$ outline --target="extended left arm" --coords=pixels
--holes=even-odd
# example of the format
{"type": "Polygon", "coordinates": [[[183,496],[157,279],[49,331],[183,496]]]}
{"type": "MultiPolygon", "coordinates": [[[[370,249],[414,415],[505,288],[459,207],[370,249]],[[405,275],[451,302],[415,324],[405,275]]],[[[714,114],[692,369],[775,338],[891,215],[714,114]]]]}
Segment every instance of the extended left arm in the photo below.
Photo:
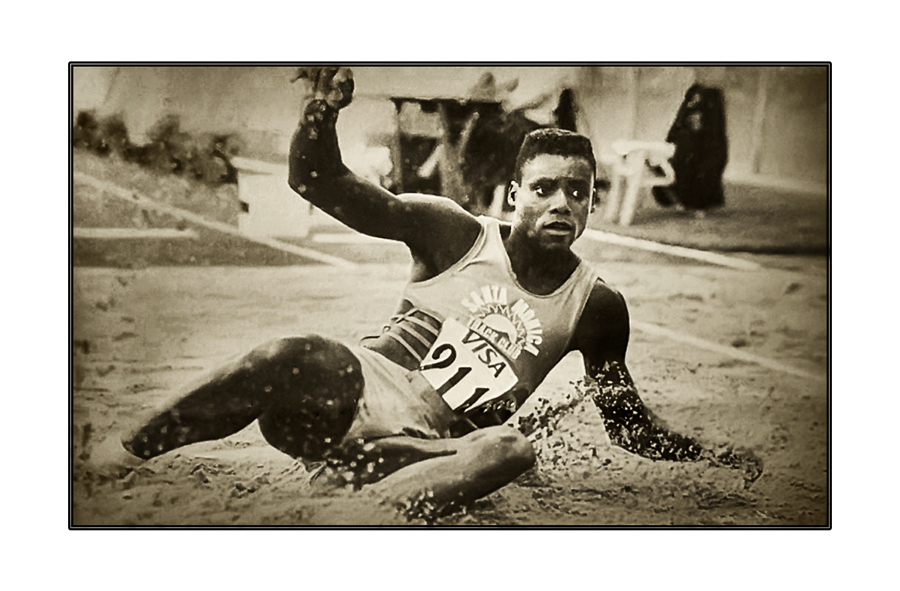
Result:
{"type": "Polygon", "coordinates": [[[691,461],[706,459],[717,465],[742,469],[745,473],[745,479],[753,482],[761,473],[761,462],[750,451],[736,451],[729,445],[715,451],[686,436],[673,431],[643,403],[624,361],[630,331],[628,311],[622,295],[599,283],[584,313],[577,332],[579,347],[584,359],[588,391],[600,412],[609,437],[612,443],[626,450],[654,460],[691,461]]]}
{"type": "Polygon", "coordinates": [[[615,360],[605,362],[602,367],[588,366],[589,392],[602,417],[608,435],[612,443],[628,451],[653,460],[694,461],[702,458],[703,447],[693,439],[673,431],[649,409],[645,406],[624,363],[615,360]]]}

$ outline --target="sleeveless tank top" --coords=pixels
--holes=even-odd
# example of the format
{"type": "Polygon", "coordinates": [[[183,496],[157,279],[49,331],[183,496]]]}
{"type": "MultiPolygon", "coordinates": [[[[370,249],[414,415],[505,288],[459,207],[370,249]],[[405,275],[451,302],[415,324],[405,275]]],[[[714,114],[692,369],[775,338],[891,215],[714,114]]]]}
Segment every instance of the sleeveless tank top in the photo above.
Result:
{"type": "Polygon", "coordinates": [[[384,335],[397,341],[420,362],[418,370],[451,408],[471,419],[478,427],[501,423],[519,408],[566,352],[575,327],[598,277],[591,267],[583,260],[559,288],[547,295],[536,295],[525,290],[517,282],[501,236],[499,220],[481,216],[482,231],[469,252],[449,269],[426,281],[407,283],[403,293],[403,312],[393,318],[384,335]]]}

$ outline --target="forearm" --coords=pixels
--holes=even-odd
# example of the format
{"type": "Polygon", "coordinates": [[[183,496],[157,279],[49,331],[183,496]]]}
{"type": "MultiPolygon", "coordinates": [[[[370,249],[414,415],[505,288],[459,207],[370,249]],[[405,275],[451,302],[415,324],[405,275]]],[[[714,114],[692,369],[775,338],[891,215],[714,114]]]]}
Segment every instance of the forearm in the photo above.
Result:
{"type": "Polygon", "coordinates": [[[607,420],[604,414],[604,420],[611,442],[628,451],[653,460],[686,461],[695,461],[702,458],[703,448],[696,441],[686,436],[674,432],[655,423],[652,418],[636,420],[630,423],[607,420]]]}
{"type": "Polygon", "coordinates": [[[343,163],[336,131],[338,111],[323,100],[315,100],[307,106],[299,126],[292,139],[289,157],[289,185],[306,200],[351,227],[363,233],[391,238],[396,237],[383,235],[391,227],[396,227],[398,220],[395,209],[401,206],[401,201],[387,191],[352,173],[343,163]]]}
{"type": "Polygon", "coordinates": [[[745,486],[750,486],[763,472],[763,461],[749,449],[735,448],[729,444],[710,447],[702,445],[692,438],[673,432],[643,404],[631,379],[623,365],[612,361],[596,374],[595,380],[588,378],[590,393],[601,414],[611,442],[629,451],[654,460],[685,461],[707,460],[714,466],[738,469],[743,473],[745,486]]]}
{"type": "Polygon", "coordinates": [[[336,132],[337,110],[330,106],[323,100],[310,101],[305,109],[299,125],[292,139],[289,157],[289,185],[301,194],[318,192],[316,190],[333,182],[338,178],[350,172],[343,163],[336,132]]]}
{"type": "Polygon", "coordinates": [[[614,444],[628,451],[653,460],[692,461],[700,459],[704,451],[702,446],[692,438],[673,432],[648,409],[640,398],[633,382],[625,369],[613,362],[596,375],[591,384],[590,394],[601,415],[610,440],[614,444]]]}

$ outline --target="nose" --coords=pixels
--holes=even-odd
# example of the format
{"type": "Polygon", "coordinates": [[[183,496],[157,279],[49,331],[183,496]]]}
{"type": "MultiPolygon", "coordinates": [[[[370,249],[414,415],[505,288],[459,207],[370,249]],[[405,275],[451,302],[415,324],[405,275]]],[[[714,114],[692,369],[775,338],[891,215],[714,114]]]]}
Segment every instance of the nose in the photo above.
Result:
{"type": "Polygon", "coordinates": [[[560,188],[551,196],[551,211],[567,213],[571,211],[568,195],[564,189],[560,188]]]}

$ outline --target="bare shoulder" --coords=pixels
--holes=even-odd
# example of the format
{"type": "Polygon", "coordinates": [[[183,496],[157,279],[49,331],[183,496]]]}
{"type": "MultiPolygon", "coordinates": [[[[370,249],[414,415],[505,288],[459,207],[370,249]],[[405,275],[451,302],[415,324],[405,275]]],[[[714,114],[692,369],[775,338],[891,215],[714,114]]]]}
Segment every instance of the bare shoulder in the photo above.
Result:
{"type": "Polygon", "coordinates": [[[465,255],[475,243],[482,229],[482,225],[477,218],[449,198],[413,193],[404,193],[397,196],[398,202],[403,209],[402,214],[394,217],[406,221],[402,232],[404,239],[415,261],[414,280],[422,280],[439,274],[449,268],[465,255]]]}
{"type": "Polygon", "coordinates": [[[590,294],[581,318],[583,319],[587,316],[602,317],[606,317],[610,315],[628,315],[627,308],[624,297],[615,287],[598,278],[595,282],[590,294]]]}
{"type": "Polygon", "coordinates": [[[575,328],[571,348],[585,352],[607,349],[611,352],[621,350],[623,355],[629,337],[630,325],[628,309],[623,295],[616,289],[601,279],[597,279],[590,294],[587,302],[575,328]]]}

